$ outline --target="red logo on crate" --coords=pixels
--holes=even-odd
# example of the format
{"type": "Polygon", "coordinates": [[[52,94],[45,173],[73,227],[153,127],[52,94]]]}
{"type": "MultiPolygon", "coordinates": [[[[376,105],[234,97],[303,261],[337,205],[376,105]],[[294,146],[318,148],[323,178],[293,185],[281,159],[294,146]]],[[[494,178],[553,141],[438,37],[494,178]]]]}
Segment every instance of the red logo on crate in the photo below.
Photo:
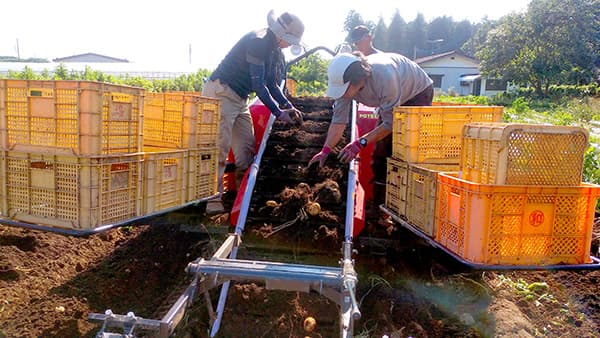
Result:
{"type": "Polygon", "coordinates": [[[531,226],[536,227],[537,227],[543,224],[544,220],[544,214],[543,212],[538,210],[534,210],[534,211],[530,213],[529,218],[529,222],[531,226]]]}

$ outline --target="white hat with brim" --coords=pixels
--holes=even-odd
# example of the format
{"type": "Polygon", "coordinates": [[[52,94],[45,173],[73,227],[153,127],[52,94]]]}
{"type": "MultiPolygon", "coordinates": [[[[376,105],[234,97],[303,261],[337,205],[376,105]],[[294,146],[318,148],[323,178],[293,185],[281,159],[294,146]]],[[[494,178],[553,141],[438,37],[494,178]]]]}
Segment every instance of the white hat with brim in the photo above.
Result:
{"type": "Polygon", "coordinates": [[[360,61],[358,57],[352,54],[348,53],[340,53],[333,58],[329,64],[328,69],[328,86],[326,94],[329,97],[336,99],[338,99],[344,95],[350,84],[350,81],[344,82],[344,74],[347,69],[352,63],[360,61]]]}
{"type": "Polygon", "coordinates": [[[338,99],[344,95],[348,88],[351,82],[347,82],[342,84],[334,84],[330,81],[328,81],[328,86],[326,94],[326,96],[336,99],[338,99]]]}
{"type": "Polygon", "coordinates": [[[275,35],[289,43],[291,45],[296,45],[300,44],[301,38],[304,31],[304,26],[298,17],[292,14],[288,13],[283,13],[280,17],[276,18],[275,15],[274,10],[271,10],[268,14],[267,18],[268,24],[269,29],[271,29],[275,35]],[[283,20],[284,15],[289,20],[287,23],[283,20]]]}

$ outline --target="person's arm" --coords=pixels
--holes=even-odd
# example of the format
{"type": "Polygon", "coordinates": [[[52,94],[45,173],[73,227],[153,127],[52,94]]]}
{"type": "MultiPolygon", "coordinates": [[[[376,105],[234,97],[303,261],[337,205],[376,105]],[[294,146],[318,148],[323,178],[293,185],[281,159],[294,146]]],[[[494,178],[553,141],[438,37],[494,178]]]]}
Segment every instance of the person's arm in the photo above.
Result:
{"type": "Polygon", "coordinates": [[[330,126],[329,127],[326,139],[321,151],[312,157],[308,164],[309,168],[314,163],[318,162],[320,167],[322,167],[332,148],[336,146],[342,137],[348,121],[349,112],[351,108],[352,100],[348,99],[339,99],[334,102],[333,109],[333,114],[330,126]]]}
{"type": "Polygon", "coordinates": [[[397,73],[394,68],[389,68],[379,68],[373,73],[374,79],[374,91],[376,94],[379,105],[376,109],[376,113],[381,119],[381,123],[368,133],[362,136],[367,139],[367,144],[374,143],[384,138],[392,132],[393,128],[393,112],[394,106],[400,104],[401,91],[401,87],[399,83],[402,80],[397,73]]]}
{"type": "Polygon", "coordinates": [[[323,147],[327,147],[331,149],[335,147],[343,136],[343,133],[346,127],[346,124],[332,123],[331,123],[329,127],[326,139],[323,147]]]}
{"type": "Polygon", "coordinates": [[[249,63],[249,69],[251,80],[252,91],[256,92],[258,97],[276,117],[279,117],[282,113],[281,109],[277,105],[266,86],[265,81],[265,68],[264,64],[259,64],[249,63]]]}
{"type": "Polygon", "coordinates": [[[319,167],[322,167],[324,164],[326,159],[331,151],[333,147],[335,147],[342,137],[344,131],[346,127],[346,124],[335,123],[331,123],[329,127],[326,139],[321,151],[314,155],[308,164],[308,168],[314,163],[319,163],[319,167]]]}
{"type": "Polygon", "coordinates": [[[389,135],[392,131],[393,130],[387,128],[385,125],[381,124],[379,125],[378,125],[372,130],[366,134],[361,137],[363,137],[367,140],[367,144],[375,143],[376,142],[384,138],[389,135]]]}
{"type": "Polygon", "coordinates": [[[267,83],[267,88],[270,94],[278,103],[280,108],[284,109],[288,109],[293,107],[292,105],[287,99],[283,93],[278,85],[274,83],[267,83]]]}
{"type": "Polygon", "coordinates": [[[393,106],[387,105],[377,107],[378,113],[381,117],[382,123],[377,125],[376,127],[366,134],[361,136],[366,139],[368,144],[374,143],[384,138],[390,134],[393,130],[393,106]]]}

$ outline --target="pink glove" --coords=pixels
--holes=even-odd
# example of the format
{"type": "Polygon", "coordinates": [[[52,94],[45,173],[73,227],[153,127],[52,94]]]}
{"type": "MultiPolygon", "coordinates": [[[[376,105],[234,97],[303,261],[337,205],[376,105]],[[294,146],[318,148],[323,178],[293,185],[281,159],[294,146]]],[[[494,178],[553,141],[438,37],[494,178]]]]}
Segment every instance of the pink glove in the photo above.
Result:
{"type": "Polygon", "coordinates": [[[343,163],[347,163],[356,158],[361,149],[361,147],[358,140],[355,140],[355,141],[346,145],[338,155],[338,159],[343,163]]]}
{"type": "Polygon", "coordinates": [[[309,167],[314,163],[318,161],[319,165],[319,167],[323,167],[326,159],[331,151],[330,147],[324,146],[320,152],[313,156],[313,158],[309,161],[308,166],[309,167]]]}

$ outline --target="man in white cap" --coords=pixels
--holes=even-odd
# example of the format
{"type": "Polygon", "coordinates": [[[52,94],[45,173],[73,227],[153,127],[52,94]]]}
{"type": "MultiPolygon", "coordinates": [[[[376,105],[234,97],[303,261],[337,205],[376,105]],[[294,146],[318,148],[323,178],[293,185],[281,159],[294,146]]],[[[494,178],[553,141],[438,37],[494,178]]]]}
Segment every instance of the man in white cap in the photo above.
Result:
{"type": "Polygon", "coordinates": [[[333,58],[328,67],[328,83],[327,96],[334,98],[333,115],[324,146],[309,162],[309,166],[317,162],[321,167],[331,150],[340,140],[348,122],[352,101],[355,100],[367,106],[376,107],[375,114],[379,117],[376,127],[353,142],[346,145],[337,157],[343,162],[348,162],[355,158],[364,147],[371,143],[375,144],[371,164],[374,176],[373,188],[374,198],[374,204],[376,208],[385,201],[385,189],[387,170],[386,163],[387,157],[391,156],[392,148],[393,108],[400,105],[409,106],[427,106],[431,105],[434,93],[433,82],[422,68],[411,60],[399,54],[378,52],[367,57],[358,52],[354,54],[342,53],[333,58]]]}
{"type": "MultiPolygon", "coordinates": [[[[253,91],[258,97],[278,119],[291,124],[293,117],[301,119],[302,115],[287,99],[278,86],[279,82],[285,78],[285,61],[281,49],[300,43],[304,29],[304,25],[297,16],[286,12],[276,17],[273,11],[269,11],[267,19],[268,27],[247,33],[236,43],[204,85],[202,95],[220,99],[221,103],[219,136],[217,142],[219,149],[218,182],[219,192],[223,193],[223,176],[225,169],[225,163],[230,147],[235,158],[236,173],[236,182],[238,186],[247,168],[251,165],[255,152],[255,141],[252,120],[248,107],[248,97],[253,91]]],[[[224,212],[222,200],[210,200],[207,205],[207,213],[211,214],[224,212]]]]}

